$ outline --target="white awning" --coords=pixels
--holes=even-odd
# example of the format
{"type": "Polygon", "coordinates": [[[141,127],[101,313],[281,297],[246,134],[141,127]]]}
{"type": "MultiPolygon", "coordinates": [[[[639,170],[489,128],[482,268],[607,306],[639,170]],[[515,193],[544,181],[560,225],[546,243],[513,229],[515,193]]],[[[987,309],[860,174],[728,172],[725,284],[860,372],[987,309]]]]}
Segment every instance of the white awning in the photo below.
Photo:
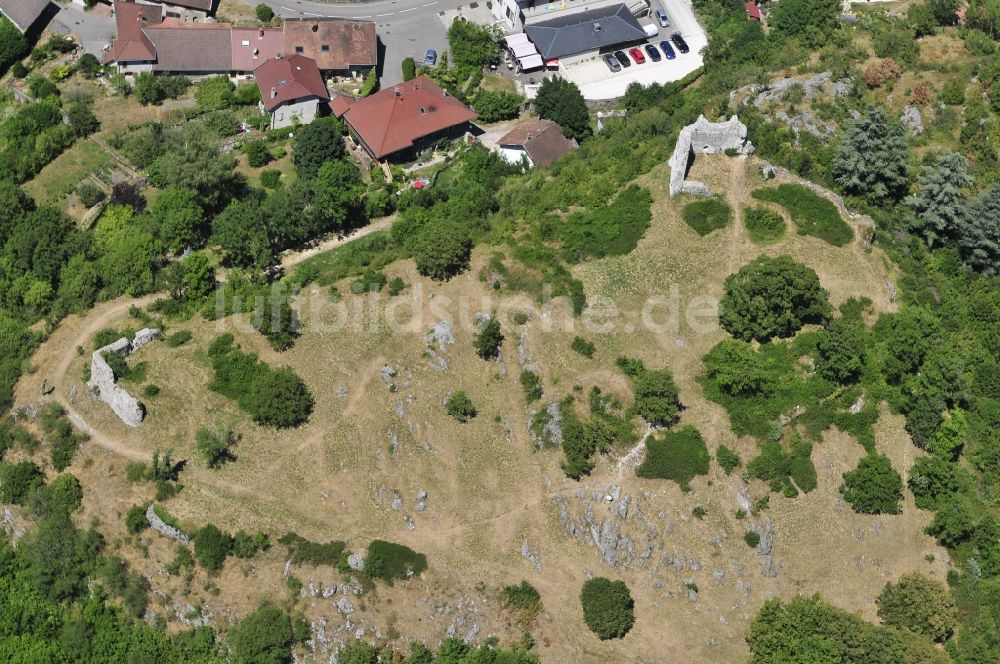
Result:
{"type": "Polygon", "coordinates": [[[538,54],[536,47],[533,44],[527,43],[525,44],[519,44],[513,47],[512,50],[515,57],[520,58],[538,54]]]}
{"type": "Polygon", "coordinates": [[[527,35],[524,32],[511,35],[505,37],[506,44],[510,47],[513,48],[518,45],[523,44],[529,44],[530,42],[527,35]]]}
{"type": "Polygon", "coordinates": [[[537,54],[527,56],[519,59],[519,62],[522,70],[527,70],[542,67],[543,63],[541,56],[537,54]]]}

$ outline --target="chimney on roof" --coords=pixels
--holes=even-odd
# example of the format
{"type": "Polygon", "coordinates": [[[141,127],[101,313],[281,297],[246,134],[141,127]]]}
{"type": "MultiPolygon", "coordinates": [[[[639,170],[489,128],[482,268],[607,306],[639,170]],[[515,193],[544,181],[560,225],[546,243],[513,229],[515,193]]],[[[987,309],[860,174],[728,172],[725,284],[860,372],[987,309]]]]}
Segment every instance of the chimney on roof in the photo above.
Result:
{"type": "Polygon", "coordinates": [[[420,105],[419,110],[420,115],[422,115],[426,114],[427,111],[426,110],[422,105],[421,107],[420,105]]]}
{"type": "Polygon", "coordinates": [[[594,32],[600,32],[602,28],[600,22],[594,22],[593,26],[594,32]]]}
{"type": "Polygon", "coordinates": [[[316,23],[314,23],[311,28],[311,31],[314,33],[318,32],[318,24],[316,23]]]}
{"type": "Polygon", "coordinates": [[[445,89],[443,89],[442,92],[442,96],[444,97],[448,97],[449,95],[448,91],[445,89]]]}
{"type": "Polygon", "coordinates": [[[397,86],[397,87],[394,88],[394,93],[396,97],[401,97],[402,93],[401,88],[397,86]]]}
{"type": "Polygon", "coordinates": [[[263,39],[264,35],[264,29],[262,28],[260,29],[259,30],[258,37],[259,39],[263,39]]]}
{"type": "Polygon", "coordinates": [[[270,97],[272,100],[276,98],[277,92],[276,87],[272,87],[270,93],[270,97]]]}

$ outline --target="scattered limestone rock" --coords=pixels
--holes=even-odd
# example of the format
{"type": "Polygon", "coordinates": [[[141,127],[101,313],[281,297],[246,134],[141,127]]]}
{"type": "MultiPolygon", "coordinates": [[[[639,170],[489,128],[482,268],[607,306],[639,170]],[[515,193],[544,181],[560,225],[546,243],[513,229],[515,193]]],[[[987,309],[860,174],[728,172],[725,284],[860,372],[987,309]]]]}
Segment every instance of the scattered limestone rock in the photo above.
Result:
{"type": "Polygon", "coordinates": [[[338,609],[342,614],[347,615],[353,614],[354,609],[353,604],[345,597],[338,600],[337,605],[338,609]]]}
{"type": "Polygon", "coordinates": [[[901,119],[910,129],[912,135],[917,136],[923,133],[924,129],[920,110],[916,106],[910,105],[906,105],[903,110],[901,119]]]}
{"type": "Polygon", "coordinates": [[[364,554],[358,553],[353,553],[348,556],[347,563],[350,569],[357,571],[364,571],[365,559],[364,554]]]}
{"type": "Polygon", "coordinates": [[[347,399],[347,385],[337,385],[337,399],[347,399]]]}
{"type": "Polygon", "coordinates": [[[390,365],[386,364],[380,370],[380,375],[384,383],[390,383],[397,374],[398,373],[396,369],[390,365]]]}
{"type": "Polygon", "coordinates": [[[521,556],[531,562],[536,572],[541,573],[543,569],[539,553],[530,549],[527,538],[523,542],[521,549],[521,556]]]}

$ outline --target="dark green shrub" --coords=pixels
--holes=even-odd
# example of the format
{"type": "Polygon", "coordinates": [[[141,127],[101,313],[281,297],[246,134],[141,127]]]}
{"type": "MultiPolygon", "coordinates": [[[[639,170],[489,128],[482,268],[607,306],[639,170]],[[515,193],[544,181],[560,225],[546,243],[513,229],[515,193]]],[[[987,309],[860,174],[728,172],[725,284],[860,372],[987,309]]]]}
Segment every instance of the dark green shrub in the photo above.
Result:
{"type": "Polygon", "coordinates": [[[689,203],[683,207],[682,217],[687,224],[700,235],[704,236],[715,230],[726,227],[732,220],[732,210],[726,201],[718,196],[714,196],[689,203]]]}
{"type": "Polygon", "coordinates": [[[192,332],[185,330],[181,330],[179,331],[167,336],[164,341],[168,347],[178,347],[191,340],[192,336],[192,332]]]}
{"type": "Polygon", "coordinates": [[[391,585],[396,580],[401,580],[420,575],[427,567],[426,557],[403,545],[380,540],[374,540],[369,544],[365,564],[365,574],[374,579],[380,579],[391,585]]]}
{"type": "Polygon", "coordinates": [[[647,441],[646,457],[643,462],[636,470],[636,475],[640,477],[667,479],[675,480],[685,492],[691,489],[689,483],[695,476],[708,474],[710,456],[705,443],[700,433],[695,427],[688,425],[678,431],[666,431],[660,439],[652,435],[647,441]]]}
{"type": "Polygon", "coordinates": [[[903,575],[897,584],[887,583],[877,599],[878,614],[885,624],[927,636],[937,642],[943,642],[950,637],[958,622],[958,611],[954,600],[948,591],[940,582],[932,580],[916,572],[912,572],[903,575]]]}
{"type": "Polygon", "coordinates": [[[567,215],[564,219],[550,218],[554,233],[562,243],[562,256],[573,264],[589,258],[626,255],[633,250],[648,228],[652,217],[651,213],[652,197],[648,190],[631,184],[619,194],[612,203],[567,215]]]}
{"type": "Polygon", "coordinates": [[[284,664],[292,660],[291,648],[294,640],[292,621],[286,613],[273,605],[267,604],[245,618],[230,629],[227,640],[234,662],[241,664],[284,664]]]}
{"type": "Polygon", "coordinates": [[[760,244],[774,243],[785,235],[785,222],[781,215],[763,206],[752,206],[744,209],[743,214],[743,222],[751,241],[760,244]]]}
{"type": "Polygon", "coordinates": [[[371,293],[380,292],[386,286],[388,279],[385,274],[380,271],[370,269],[365,271],[362,276],[351,284],[351,292],[354,294],[371,293]]]}
{"type": "Polygon", "coordinates": [[[496,357],[504,338],[501,332],[499,320],[494,316],[484,323],[480,331],[475,338],[473,344],[476,351],[479,356],[484,359],[490,359],[496,357]]]}
{"type": "Polygon", "coordinates": [[[403,81],[409,81],[416,77],[416,65],[414,59],[408,56],[409,57],[404,58],[401,65],[402,71],[403,81]]]}
{"type": "Polygon", "coordinates": [[[146,515],[146,507],[142,505],[133,505],[128,510],[126,514],[125,523],[127,531],[132,534],[136,534],[146,529],[149,525],[146,515]]]}
{"type": "Polygon", "coordinates": [[[592,358],[595,351],[595,345],[591,342],[576,335],[571,343],[571,349],[589,359],[592,358]]]}
{"type": "Polygon", "coordinates": [[[525,370],[521,372],[520,381],[525,393],[526,402],[530,404],[541,399],[543,395],[543,391],[540,378],[537,373],[525,370]]]}
{"type": "Polygon", "coordinates": [[[612,581],[602,576],[586,580],[581,591],[581,602],[583,610],[584,620],[590,630],[603,640],[623,637],[631,628],[634,623],[634,604],[630,593],[625,583],[621,581],[612,581]]]}
{"type": "Polygon", "coordinates": [[[88,181],[83,181],[77,188],[77,193],[81,202],[84,206],[89,208],[95,206],[106,198],[106,194],[96,185],[88,181]]]}
{"type": "Polygon", "coordinates": [[[233,543],[232,552],[237,558],[244,559],[253,558],[256,554],[269,548],[270,544],[268,537],[265,533],[261,532],[251,535],[243,531],[239,531],[233,538],[233,543]]]}
{"type": "Polygon", "coordinates": [[[232,552],[233,540],[229,534],[222,531],[212,524],[207,524],[197,531],[194,536],[194,552],[196,560],[210,575],[216,575],[222,570],[226,557],[232,552]]]}
{"type": "Polygon", "coordinates": [[[345,554],[346,544],[341,541],[332,541],[325,543],[315,543],[290,532],[277,540],[288,549],[289,559],[296,564],[307,564],[317,566],[324,565],[337,568],[345,554]]]}
{"type": "Polygon", "coordinates": [[[154,384],[146,384],[143,389],[143,396],[150,398],[156,397],[160,392],[160,387],[154,384]]]}
{"type": "Polygon", "coordinates": [[[744,540],[748,547],[752,548],[756,548],[760,541],[760,536],[757,532],[753,531],[747,531],[744,535],[744,540]]]}
{"type": "Polygon", "coordinates": [[[13,464],[0,462],[0,501],[11,504],[22,505],[44,484],[44,476],[40,468],[35,464],[29,461],[23,461],[13,464]]]}
{"type": "Polygon", "coordinates": [[[457,391],[448,398],[445,404],[447,413],[460,422],[466,422],[477,415],[477,409],[467,394],[463,391],[457,391]]]}
{"type": "Polygon", "coordinates": [[[265,141],[261,140],[248,143],[244,149],[247,155],[248,165],[253,168],[260,168],[270,163],[272,157],[265,141]]]}
{"type": "Polygon", "coordinates": [[[668,369],[648,370],[643,371],[634,378],[634,386],[635,398],[633,410],[650,424],[656,426],[671,426],[678,420],[681,407],[679,400],[678,390],[673,378],[672,372],[668,369]]]}
{"type": "Polygon", "coordinates": [[[260,172],[260,181],[262,186],[268,189],[275,190],[281,185],[281,180],[282,174],[280,170],[270,169],[272,170],[265,170],[260,172]]]}
{"type": "Polygon", "coordinates": [[[867,514],[878,514],[883,513],[896,514],[900,512],[900,503],[903,485],[899,474],[892,466],[888,458],[879,454],[869,454],[861,459],[856,469],[843,474],[844,483],[840,490],[846,501],[851,505],[855,512],[867,514]]]}
{"type": "Polygon", "coordinates": [[[405,290],[406,286],[405,282],[399,277],[394,277],[387,282],[387,294],[394,297],[401,294],[405,290]]]}
{"type": "Polygon", "coordinates": [[[741,466],[742,462],[739,456],[736,452],[725,445],[720,445],[717,450],[716,455],[717,462],[727,475],[731,474],[733,470],[741,466]]]}
{"type": "Polygon", "coordinates": [[[810,235],[823,240],[835,246],[844,246],[854,238],[853,230],[841,217],[838,209],[833,203],[799,184],[782,184],[774,188],[761,188],[753,191],[752,196],[757,199],[776,203],[787,209],[800,235],[810,235]]]}
{"type": "Polygon", "coordinates": [[[522,626],[530,625],[541,612],[543,607],[540,594],[534,586],[525,580],[518,585],[507,585],[502,588],[500,595],[501,604],[503,608],[516,614],[517,620],[522,626]]]}

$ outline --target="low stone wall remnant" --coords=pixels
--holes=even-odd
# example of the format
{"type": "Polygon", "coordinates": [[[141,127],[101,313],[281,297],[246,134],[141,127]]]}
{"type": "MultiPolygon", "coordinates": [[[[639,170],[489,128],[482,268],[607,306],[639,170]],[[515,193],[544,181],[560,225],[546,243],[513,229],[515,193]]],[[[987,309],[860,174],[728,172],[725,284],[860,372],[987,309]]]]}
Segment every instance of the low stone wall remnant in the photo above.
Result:
{"type": "Polygon", "coordinates": [[[113,371],[103,356],[107,353],[114,353],[124,356],[128,356],[137,349],[158,338],[160,330],[147,328],[138,332],[133,341],[123,337],[95,351],[92,355],[91,374],[88,386],[95,397],[110,405],[115,414],[128,426],[137,427],[142,423],[145,413],[144,408],[140,402],[117,384],[113,371]]]}
{"type": "Polygon", "coordinates": [[[752,154],[754,147],[747,137],[747,128],[734,114],[728,121],[711,123],[702,114],[694,123],[681,129],[674,151],[669,161],[670,173],[669,193],[671,197],[681,193],[706,196],[710,195],[708,188],[703,182],[685,179],[693,158],[699,154],[723,154],[729,151],[734,151],[738,154],[752,154]]]}

